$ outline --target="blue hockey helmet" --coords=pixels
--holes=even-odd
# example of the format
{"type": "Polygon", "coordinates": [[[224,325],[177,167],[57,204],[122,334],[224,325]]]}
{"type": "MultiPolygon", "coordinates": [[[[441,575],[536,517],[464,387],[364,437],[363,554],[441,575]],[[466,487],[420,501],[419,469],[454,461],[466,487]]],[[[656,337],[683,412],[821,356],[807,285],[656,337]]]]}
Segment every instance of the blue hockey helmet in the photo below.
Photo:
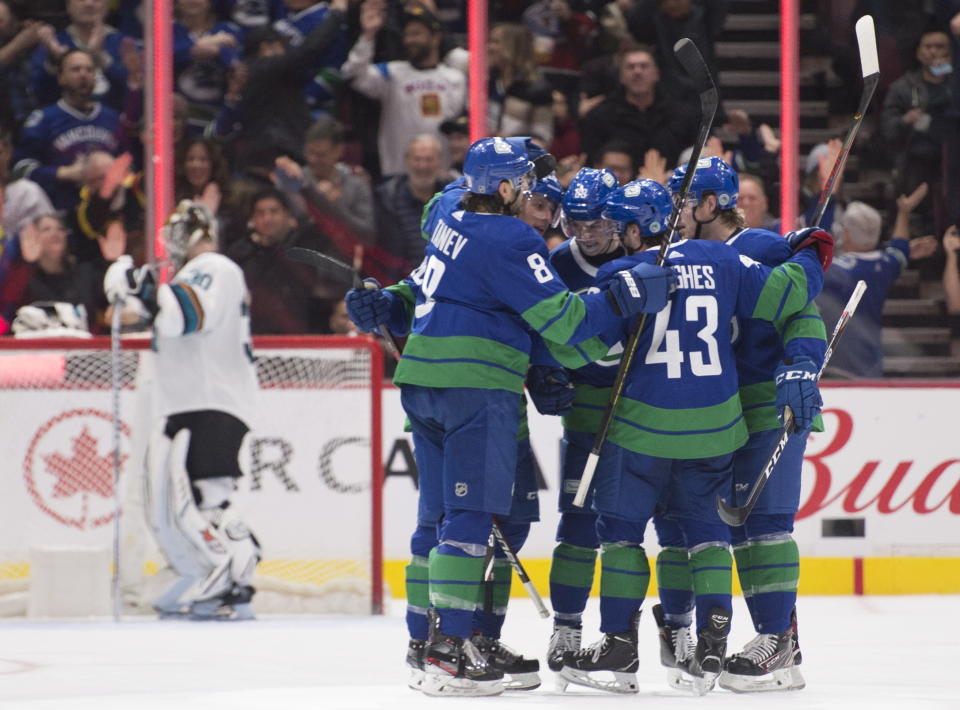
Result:
{"type": "Polygon", "coordinates": [[[612,171],[605,169],[582,168],[570,182],[562,200],[563,215],[567,221],[587,221],[599,219],[606,199],[618,186],[617,178],[612,171]]]}
{"type": "Polygon", "coordinates": [[[623,234],[629,224],[637,224],[643,237],[650,237],[658,235],[667,228],[673,205],[670,193],[665,187],[653,180],[641,179],[629,183],[613,191],[608,197],[602,211],[602,217],[616,222],[616,233],[623,234]]]}
{"type": "Polygon", "coordinates": [[[536,184],[531,190],[531,194],[544,196],[555,204],[559,204],[564,196],[564,191],[559,181],[553,173],[545,177],[537,180],[536,184]]]}
{"type": "Polygon", "coordinates": [[[519,189],[522,178],[533,171],[534,165],[528,158],[525,150],[500,137],[479,139],[471,145],[465,159],[463,168],[467,191],[480,194],[496,194],[499,185],[504,179],[519,189]]]}
{"type": "Polygon", "coordinates": [[[523,151],[527,157],[534,165],[534,174],[538,180],[544,178],[555,170],[557,164],[554,156],[538,144],[532,137],[525,136],[506,138],[507,142],[523,151]]]}
{"type": "MultiPolygon", "coordinates": [[[[690,188],[689,195],[698,201],[702,200],[705,192],[711,192],[716,195],[720,210],[730,210],[736,208],[739,188],[739,179],[735,170],[724,160],[718,157],[700,158],[697,164],[696,170],[690,188]]],[[[686,174],[686,165],[682,165],[675,170],[668,183],[671,191],[674,195],[679,193],[681,185],[686,174]]]]}

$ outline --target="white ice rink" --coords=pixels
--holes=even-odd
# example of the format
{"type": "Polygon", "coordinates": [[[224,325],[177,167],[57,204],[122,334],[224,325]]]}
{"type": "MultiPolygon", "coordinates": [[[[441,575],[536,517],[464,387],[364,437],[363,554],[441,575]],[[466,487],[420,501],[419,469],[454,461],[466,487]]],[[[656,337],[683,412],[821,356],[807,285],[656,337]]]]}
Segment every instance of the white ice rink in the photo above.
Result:
{"type": "MultiPolygon", "coordinates": [[[[807,687],[801,692],[743,695],[716,690],[703,699],[686,696],[666,688],[652,619],[645,613],[640,629],[640,695],[616,696],[584,689],[557,694],[549,670],[541,673],[545,683],[536,691],[478,699],[432,699],[406,688],[403,661],[406,643],[402,603],[394,602],[387,617],[268,618],[252,622],[206,624],[129,619],[118,625],[108,621],[70,622],[3,621],[0,625],[0,709],[24,710],[323,710],[388,708],[392,710],[478,706],[499,710],[530,708],[583,708],[596,701],[596,708],[737,709],[825,708],[926,710],[936,708],[960,710],[960,674],[957,670],[960,598],[945,596],[892,597],[800,597],[800,639],[807,687]]],[[[538,618],[528,600],[514,600],[503,640],[529,655],[543,656],[551,622],[538,618]]],[[[752,636],[741,599],[736,598],[731,646],[738,648],[752,636]]],[[[595,641],[596,616],[588,613],[585,640],[595,641]]]]}

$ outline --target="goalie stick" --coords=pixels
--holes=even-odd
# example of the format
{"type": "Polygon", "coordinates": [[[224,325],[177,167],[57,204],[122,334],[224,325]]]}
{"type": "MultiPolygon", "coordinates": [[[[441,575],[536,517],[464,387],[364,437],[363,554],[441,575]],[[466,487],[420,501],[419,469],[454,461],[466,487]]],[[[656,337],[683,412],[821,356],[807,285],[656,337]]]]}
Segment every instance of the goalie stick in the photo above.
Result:
{"type": "MultiPolygon", "coordinates": [[[[286,250],[286,254],[293,260],[313,266],[326,273],[342,279],[349,279],[354,289],[376,288],[372,284],[368,284],[363,281],[355,268],[334,258],[315,250],[301,247],[291,247],[286,250]]],[[[379,330],[387,349],[394,358],[399,361],[400,357],[400,347],[386,325],[380,325],[379,330]]]]}
{"type": "Polygon", "coordinates": [[[112,553],[113,568],[111,574],[111,587],[113,620],[118,623],[121,619],[122,605],[122,596],[120,574],[121,504],[120,485],[121,463],[121,421],[120,398],[122,380],[121,339],[120,341],[121,320],[124,303],[123,298],[115,298],[113,302],[110,334],[111,356],[112,412],[112,462],[114,510],[112,553]]]}
{"type": "MultiPolygon", "coordinates": [[[[717,508],[719,517],[729,526],[742,526],[751,512],[781,456],[794,429],[793,415],[789,408],[784,409],[784,422],[778,442],[752,488],[744,505],[740,507],[730,506],[717,494],[717,508]]],[[[823,362],[817,376],[818,381],[828,363],[839,340],[855,312],[861,298],[867,287],[865,281],[860,280],[856,285],[835,327],[825,353],[823,362]]]]}
{"type": "Polygon", "coordinates": [[[863,86],[857,110],[830,174],[822,190],[809,226],[818,226],[823,216],[834,191],[837,179],[844,167],[848,156],[880,78],[878,57],[873,17],[865,14],[857,21],[855,26],[863,79],[863,86]]]}
{"type": "MultiPolygon", "coordinates": [[[[664,263],[668,249],[679,226],[680,212],[691,186],[699,159],[711,128],[718,105],[718,93],[715,83],[703,58],[693,41],[688,38],[682,38],[674,45],[674,52],[678,60],[690,76],[699,94],[701,109],[701,119],[698,136],[687,165],[687,169],[678,194],[675,198],[675,208],[671,216],[668,233],[660,246],[656,261],[658,266],[664,263]]],[[[624,349],[619,368],[586,464],[573,503],[578,507],[583,507],[598,463],[601,449],[606,438],[612,419],[621,396],[626,376],[631,366],[648,315],[644,313],[640,317],[624,349]]]]}

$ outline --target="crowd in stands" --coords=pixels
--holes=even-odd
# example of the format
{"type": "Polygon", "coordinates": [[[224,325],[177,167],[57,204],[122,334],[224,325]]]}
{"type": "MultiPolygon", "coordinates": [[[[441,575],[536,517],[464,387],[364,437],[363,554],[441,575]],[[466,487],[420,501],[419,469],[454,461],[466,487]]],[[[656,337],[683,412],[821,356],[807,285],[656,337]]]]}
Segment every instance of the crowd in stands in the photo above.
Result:
{"type": "MultiPolygon", "coordinates": [[[[254,334],[348,332],[339,301],[349,285],[284,256],[292,244],[317,250],[350,264],[387,285],[405,276],[423,256],[420,213],[433,194],[458,174],[467,145],[466,2],[456,0],[176,0],[173,57],[175,100],[175,196],[200,201],[218,219],[220,250],[242,266],[253,297],[252,320],[254,334]]],[[[0,332],[10,332],[19,308],[37,301],[64,301],[85,306],[91,333],[106,332],[99,278],[112,260],[127,252],[139,263],[146,258],[143,132],[152,129],[144,118],[143,0],[0,0],[0,251],[0,332]]],[[[692,37],[717,76],[716,43],[729,13],[727,0],[490,0],[488,124],[491,135],[531,135],[554,154],[562,186],[584,165],[610,168],[622,183],[640,176],[663,181],[688,153],[699,122],[699,103],[671,49],[679,37],[692,37]]],[[[854,255],[879,249],[878,238],[934,236],[908,248],[904,256],[926,262],[925,276],[942,281],[949,310],[960,313],[960,276],[957,271],[960,152],[957,139],[960,50],[960,0],[915,3],[820,2],[824,53],[833,58],[827,71],[843,83],[833,107],[842,114],[859,92],[859,67],[850,52],[853,20],[869,10],[877,21],[883,79],[865,133],[873,148],[863,162],[888,170],[895,194],[888,205],[848,204],[841,187],[825,220],[854,255]]],[[[776,130],[733,106],[724,106],[704,155],[723,155],[741,172],[740,201],[748,226],[778,228],[779,144],[776,130]]],[[[839,139],[821,143],[807,155],[801,208],[808,217],[839,148],[839,139]]]]}

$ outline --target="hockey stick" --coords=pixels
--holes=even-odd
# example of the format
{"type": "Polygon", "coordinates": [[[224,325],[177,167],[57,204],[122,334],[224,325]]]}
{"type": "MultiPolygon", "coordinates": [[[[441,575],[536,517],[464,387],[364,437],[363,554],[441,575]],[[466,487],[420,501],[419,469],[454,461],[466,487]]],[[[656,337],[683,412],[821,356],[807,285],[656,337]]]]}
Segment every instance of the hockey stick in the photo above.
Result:
{"type": "MultiPolygon", "coordinates": [[[[718,104],[718,91],[704,59],[694,43],[688,38],[682,38],[674,45],[674,54],[692,79],[699,94],[701,109],[701,120],[697,139],[686,167],[686,172],[675,202],[675,208],[671,216],[668,235],[661,243],[656,261],[656,265],[662,265],[674,236],[677,232],[682,208],[690,189],[699,159],[713,123],[718,104]]],[[[624,349],[619,368],[573,502],[578,507],[583,507],[598,464],[601,449],[605,440],[617,406],[620,400],[626,376],[631,367],[647,317],[645,312],[640,317],[624,349]]]]}
{"type": "Polygon", "coordinates": [[[121,442],[121,427],[120,390],[122,385],[120,328],[124,302],[123,298],[116,298],[113,302],[110,336],[111,348],[111,358],[113,450],[112,455],[114,508],[113,536],[111,590],[114,622],[121,621],[122,597],[120,575],[120,550],[121,500],[120,492],[121,442]]]}
{"type": "Polygon", "coordinates": [[[864,15],[857,21],[855,26],[863,78],[863,86],[858,108],[830,174],[822,190],[809,226],[817,226],[822,218],[834,191],[837,179],[844,167],[848,156],[880,78],[874,23],[872,16],[864,15]]]}
{"type": "MultiPolygon", "coordinates": [[[[363,282],[355,268],[334,258],[315,250],[301,247],[291,247],[286,250],[286,254],[292,259],[315,267],[327,273],[336,277],[349,279],[355,289],[374,288],[373,284],[367,284],[363,282]]],[[[380,325],[379,331],[383,338],[386,348],[395,359],[399,361],[400,357],[400,350],[397,342],[386,325],[380,325]]]]}
{"type": "Polygon", "coordinates": [[[548,618],[550,614],[538,592],[533,584],[530,580],[522,564],[503,533],[498,521],[495,516],[493,517],[492,528],[492,532],[507,559],[513,567],[532,600],[539,614],[543,618],[548,618]]]}
{"type": "MultiPolygon", "coordinates": [[[[793,415],[789,408],[785,408],[783,426],[779,440],[757,480],[753,486],[744,505],[739,507],[729,505],[717,494],[717,508],[719,516],[726,524],[733,526],[742,526],[750,514],[780,458],[794,429],[793,415]]],[[[855,312],[861,298],[867,287],[865,281],[860,280],[856,285],[834,329],[826,349],[823,362],[817,376],[818,381],[828,363],[839,340],[855,312]]]]}

